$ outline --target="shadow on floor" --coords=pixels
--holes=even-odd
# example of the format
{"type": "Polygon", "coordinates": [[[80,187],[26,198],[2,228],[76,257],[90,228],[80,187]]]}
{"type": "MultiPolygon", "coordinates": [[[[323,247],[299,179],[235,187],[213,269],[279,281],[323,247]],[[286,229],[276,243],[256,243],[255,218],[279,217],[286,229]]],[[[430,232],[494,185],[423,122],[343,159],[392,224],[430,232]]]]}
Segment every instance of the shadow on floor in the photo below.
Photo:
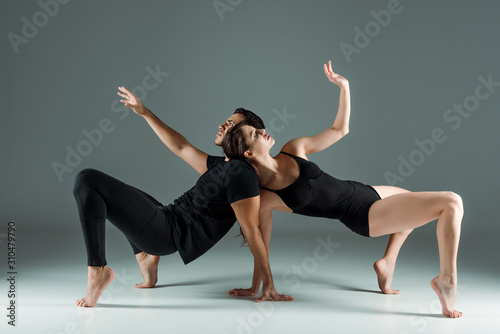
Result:
{"type": "Polygon", "coordinates": [[[324,287],[333,288],[339,290],[351,291],[356,292],[361,292],[377,294],[384,294],[379,290],[373,290],[365,289],[345,284],[345,282],[340,281],[333,278],[318,276],[311,276],[303,281],[326,286],[324,287]]]}
{"type": "Polygon", "coordinates": [[[97,303],[95,307],[98,308],[121,309],[126,309],[124,308],[133,309],[177,309],[175,310],[182,309],[197,309],[210,308],[214,306],[209,305],[181,305],[177,304],[167,305],[141,305],[135,304],[137,305],[127,304],[105,304],[97,303]]]}
{"type": "Polygon", "coordinates": [[[157,288],[178,287],[187,286],[215,284],[228,282],[226,283],[231,286],[244,279],[248,277],[245,275],[233,275],[231,276],[227,276],[213,277],[205,279],[196,280],[190,281],[184,281],[175,283],[163,284],[158,284],[152,289],[157,288]]]}

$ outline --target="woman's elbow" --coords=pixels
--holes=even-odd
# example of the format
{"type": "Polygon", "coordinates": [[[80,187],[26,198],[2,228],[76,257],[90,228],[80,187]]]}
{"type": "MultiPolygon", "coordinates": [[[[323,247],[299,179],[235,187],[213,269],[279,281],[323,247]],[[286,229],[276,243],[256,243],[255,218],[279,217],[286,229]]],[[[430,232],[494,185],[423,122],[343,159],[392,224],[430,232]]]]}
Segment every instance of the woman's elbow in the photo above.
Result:
{"type": "Polygon", "coordinates": [[[347,125],[337,126],[334,124],[331,128],[330,130],[340,134],[342,135],[346,135],[349,131],[349,126],[347,125]]]}
{"type": "Polygon", "coordinates": [[[348,134],[349,132],[349,128],[347,127],[344,127],[340,128],[334,128],[335,132],[336,130],[338,134],[342,137],[348,134]]]}

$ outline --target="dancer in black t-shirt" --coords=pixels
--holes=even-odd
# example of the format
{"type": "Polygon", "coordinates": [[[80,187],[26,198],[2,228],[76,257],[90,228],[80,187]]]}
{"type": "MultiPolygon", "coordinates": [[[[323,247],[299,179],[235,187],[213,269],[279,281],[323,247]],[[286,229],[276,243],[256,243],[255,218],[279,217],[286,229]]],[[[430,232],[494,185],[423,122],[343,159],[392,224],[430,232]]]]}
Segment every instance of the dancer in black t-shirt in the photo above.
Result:
{"type": "MultiPolygon", "coordinates": [[[[202,175],[194,186],[171,204],[165,206],[148,194],[130,185],[124,183],[100,171],[88,168],[79,172],[75,179],[73,190],[77,205],[87,251],[88,277],[87,296],[77,301],[76,306],[87,307],[94,307],[102,293],[115,277],[115,273],[107,266],[104,241],[106,218],[125,234],[133,249],[145,281],[135,286],[139,288],[153,287],[157,281],[157,268],[160,255],[167,255],[178,251],[186,265],[207,251],[228,232],[237,220],[248,241],[252,254],[264,280],[262,295],[257,301],[272,300],[293,300],[292,296],[280,295],[275,290],[269,266],[267,251],[258,227],[258,218],[260,202],[258,180],[253,168],[241,161],[227,161],[222,157],[212,157],[194,147],[182,136],[167,126],[141,103],[138,98],[124,87],[120,87],[123,104],[145,119],[159,137],[173,152],[184,160],[202,175]]],[[[220,145],[223,137],[228,129],[238,123],[244,121],[260,128],[265,127],[259,117],[247,110],[240,108],[220,126],[215,142],[220,145]]]]}

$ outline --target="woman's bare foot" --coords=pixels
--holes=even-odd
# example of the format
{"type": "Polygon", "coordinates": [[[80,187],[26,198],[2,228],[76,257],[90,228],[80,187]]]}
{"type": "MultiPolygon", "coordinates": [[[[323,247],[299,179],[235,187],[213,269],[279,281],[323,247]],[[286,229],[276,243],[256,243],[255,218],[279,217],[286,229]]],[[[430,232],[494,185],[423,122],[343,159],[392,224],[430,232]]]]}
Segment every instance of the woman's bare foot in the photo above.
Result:
{"type": "Polygon", "coordinates": [[[384,258],[377,260],[373,265],[377,275],[379,288],[381,289],[384,294],[399,294],[400,292],[399,290],[395,290],[391,288],[392,281],[395,264],[390,263],[384,258]]]}
{"type": "Polygon", "coordinates": [[[106,266],[102,267],[88,267],[88,277],[87,292],[87,296],[81,299],[76,301],[76,306],[83,307],[93,307],[97,302],[100,297],[104,291],[115,278],[116,274],[113,270],[106,266]]]}
{"type": "Polygon", "coordinates": [[[431,285],[434,290],[437,294],[439,298],[440,302],[442,306],[442,311],[444,315],[453,318],[457,318],[461,317],[463,313],[453,309],[453,305],[455,301],[456,291],[456,284],[452,284],[451,279],[442,278],[439,274],[438,276],[431,280],[431,285]]]}
{"type": "Polygon", "coordinates": [[[135,288],[153,288],[157,282],[157,277],[158,265],[160,257],[148,254],[144,252],[136,254],[136,258],[140,267],[141,273],[145,282],[139,284],[135,284],[135,288]]]}

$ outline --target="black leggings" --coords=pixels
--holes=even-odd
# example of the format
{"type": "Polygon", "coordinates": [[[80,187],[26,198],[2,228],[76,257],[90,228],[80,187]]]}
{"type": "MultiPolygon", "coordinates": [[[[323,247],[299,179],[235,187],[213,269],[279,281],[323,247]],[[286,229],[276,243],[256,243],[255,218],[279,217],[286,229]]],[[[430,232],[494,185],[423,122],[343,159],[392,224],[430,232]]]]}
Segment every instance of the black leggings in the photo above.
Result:
{"type": "Polygon", "coordinates": [[[168,255],[177,251],[172,236],[172,217],[169,212],[162,209],[163,205],[151,196],[135,187],[128,185],[98,170],[87,168],[79,172],[75,178],[73,191],[77,205],[87,251],[87,266],[103,266],[107,264],[105,256],[105,224],[106,218],[121,231],[126,235],[136,255],[142,251],[154,255],[168,255]]]}

